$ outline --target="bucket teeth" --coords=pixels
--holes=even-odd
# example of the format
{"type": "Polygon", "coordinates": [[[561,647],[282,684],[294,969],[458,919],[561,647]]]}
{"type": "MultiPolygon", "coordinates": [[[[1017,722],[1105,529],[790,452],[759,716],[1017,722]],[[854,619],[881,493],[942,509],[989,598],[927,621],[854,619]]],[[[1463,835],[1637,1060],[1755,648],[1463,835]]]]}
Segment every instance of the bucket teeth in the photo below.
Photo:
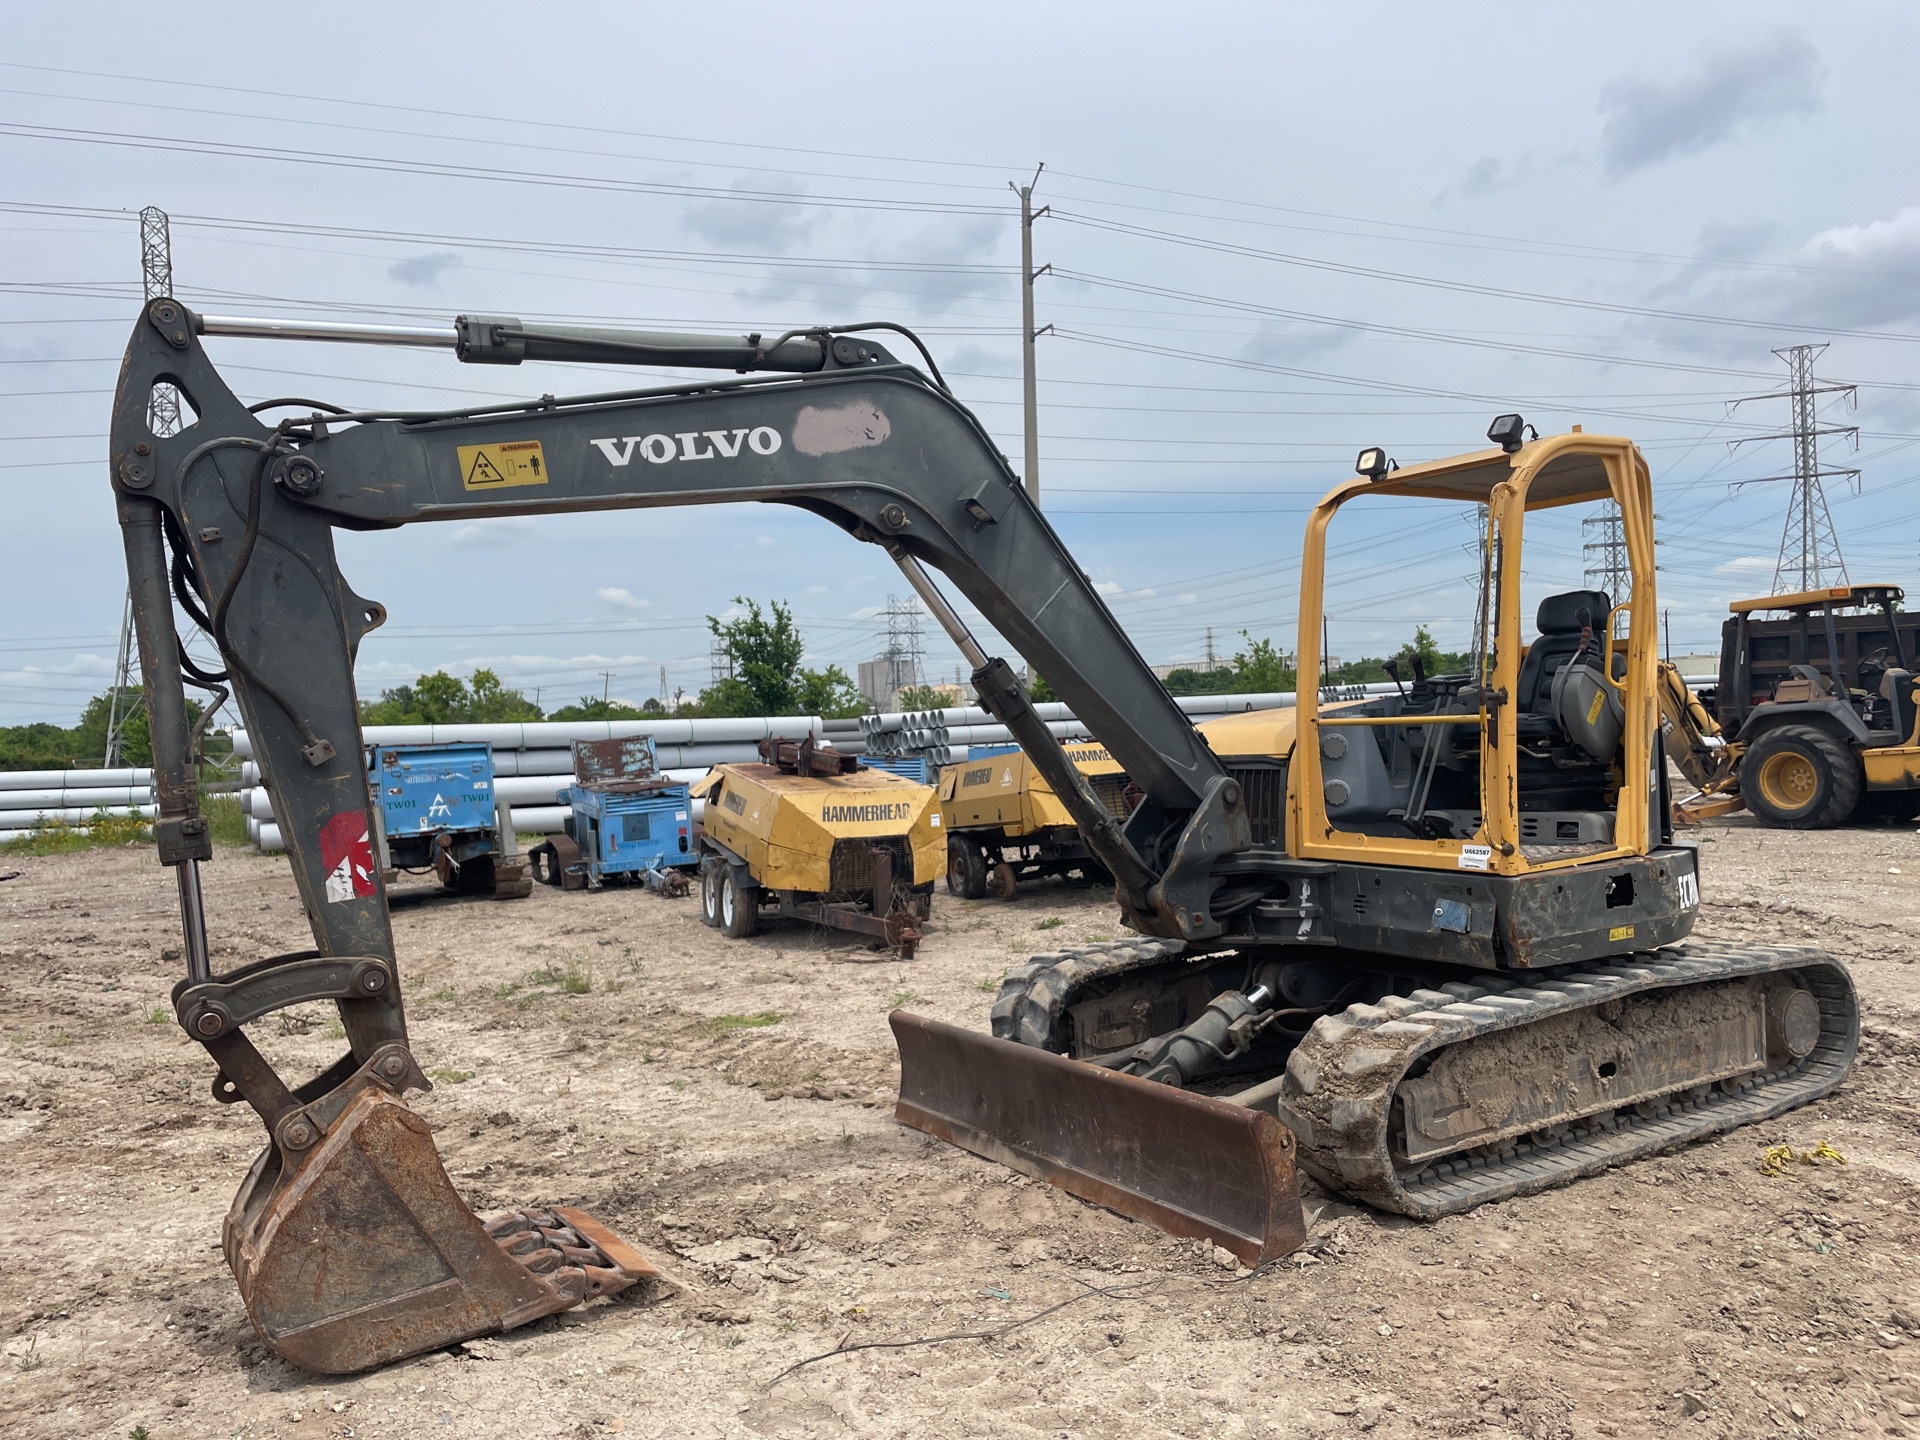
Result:
{"type": "Polygon", "coordinates": [[[586,1299],[619,1293],[656,1273],[649,1267],[630,1267],[622,1262],[623,1257],[610,1256],[602,1246],[582,1233],[576,1215],[547,1211],[511,1212],[486,1223],[485,1228],[501,1250],[556,1291],[573,1297],[572,1303],[583,1303],[586,1299]]]}

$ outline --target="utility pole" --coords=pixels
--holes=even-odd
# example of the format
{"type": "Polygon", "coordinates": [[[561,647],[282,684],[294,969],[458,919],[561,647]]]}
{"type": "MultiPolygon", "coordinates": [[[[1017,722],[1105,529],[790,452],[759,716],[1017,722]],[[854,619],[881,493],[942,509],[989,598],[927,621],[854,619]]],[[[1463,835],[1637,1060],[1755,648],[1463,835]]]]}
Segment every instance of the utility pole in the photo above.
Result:
{"type": "Polygon", "coordinates": [[[1206,629],[1205,636],[1205,671],[1210,674],[1218,668],[1218,662],[1214,640],[1213,628],[1210,624],[1206,629]]]}
{"type": "Polygon", "coordinates": [[[1828,477],[1844,477],[1857,494],[1861,472],[1857,468],[1824,468],[1818,449],[1821,436],[1842,435],[1857,449],[1859,430],[1856,426],[1819,425],[1816,413],[1817,395],[1845,395],[1849,411],[1857,404],[1856,386],[1820,381],[1813,375],[1813,363],[1827,347],[1825,343],[1791,346],[1772,352],[1789,366],[1788,389],[1729,401],[1728,413],[1750,401],[1785,399],[1790,402],[1791,430],[1730,440],[1730,451],[1746,443],[1783,439],[1793,442],[1792,471],[1733,483],[1730,494],[1748,485],[1789,481],[1791,487],[1772,593],[1789,594],[1849,583],[1847,572],[1821,482],[1828,477]]]}
{"type": "Polygon", "coordinates": [[[1052,269],[1050,264],[1036,271],[1033,264],[1032,235],[1033,221],[1049,213],[1051,207],[1042,207],[1037,213],[1032,206],[1033,193],[1044,167],[1044,162],[1037,166],[1032,182],[1023,187],[1008,183],[1019,197],[1021,224],[1021,278],[1025,488],[1036,507],[1040,504],[1036,362],[1035,343],[1039,335],[1052,330],[1051,324],[1040,330],[1035,329],[1033,286],[1036,278],[1052,269]]]}
{"type": "MultiPolygon", "coordinates": [[[[130,587],[126,593],[113,682],[109,695],[109,709],[102,768],[117,768],[122,764],[125,727],[140,703],[133,686],[133,615],[130,587]]],[[[151,205],[140,212],[140,229],[143,295],[146,303],[172,295],[169,219],[165,211],[151,205]]],[[[148,400],[148,424],[155,437],[166,437],[178,433],[181,428],[179,393],[172,385],[154,385],[148,400]]]]}
{"type": "Polygon", "coordinates": [[[603,679],[603,706],[610,703],[610,687],[611,681],[614,676],[614,672],[602,671],[603,679]]]}

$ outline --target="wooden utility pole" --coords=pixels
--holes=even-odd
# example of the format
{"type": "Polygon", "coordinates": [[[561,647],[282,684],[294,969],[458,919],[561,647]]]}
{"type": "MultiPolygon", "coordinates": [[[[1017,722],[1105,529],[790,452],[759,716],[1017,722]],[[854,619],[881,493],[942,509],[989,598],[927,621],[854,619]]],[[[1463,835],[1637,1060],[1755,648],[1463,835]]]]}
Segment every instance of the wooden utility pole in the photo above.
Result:
{"type": "Polygon", "coordinates": [[[1049,213],[1050,206],[1035,211],[1032,206],[1032,195],[1044,166],[1044,161],[1037,167],[1032,181],[1025,187],[1009,184],[1019,197],[1021,212],[1021,279],[1024,435],[1024,482],[1029,497],[1037,507],[1040,499],[1035,342],[1040,334],[1052,329],[1051,324],[1040,331],[1035,328],[1033,285],[1037,278],[1051,269],[1050,264],[1036,271],[1033,264],[1032,227],[1035,220],[1049,213]]]}

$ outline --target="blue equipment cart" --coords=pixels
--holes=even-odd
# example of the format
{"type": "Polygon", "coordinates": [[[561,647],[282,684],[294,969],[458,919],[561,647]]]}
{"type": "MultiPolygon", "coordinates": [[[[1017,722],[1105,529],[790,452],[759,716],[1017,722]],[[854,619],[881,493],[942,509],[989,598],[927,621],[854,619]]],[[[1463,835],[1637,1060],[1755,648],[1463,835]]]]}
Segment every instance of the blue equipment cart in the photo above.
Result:
{"type": "Polygon", "coordinates": [[[553,837],[530,852],[535,877],[562,888],[599,888],[611,877],[627,877],[669,896],[690,893],[690,873],[700,860],[692,835],[692,806],[688,786],[656,773],[654,745],[649,737],[628,737],[615,740],[574,743],[575,782],[557,795],[570,809],[563,836],[553,837]]]}
{"type": "Polygon", "coordinates": [[[375,808],[380,863],[386,872],[434,870],[445,887],[467,894],[514,898],[530,893],[530,884],[496,797],[491,749],[484,743],[457,742],[419,745],[381,745],[368,747],[369,786],[379,803],[375,808]]]}
{"type": "Polygon", "coordinates": [[[863,756],[858,760],[861,766],[899,775],[921,784],[929,784],[929,764],[926,756],[863,756]]]}

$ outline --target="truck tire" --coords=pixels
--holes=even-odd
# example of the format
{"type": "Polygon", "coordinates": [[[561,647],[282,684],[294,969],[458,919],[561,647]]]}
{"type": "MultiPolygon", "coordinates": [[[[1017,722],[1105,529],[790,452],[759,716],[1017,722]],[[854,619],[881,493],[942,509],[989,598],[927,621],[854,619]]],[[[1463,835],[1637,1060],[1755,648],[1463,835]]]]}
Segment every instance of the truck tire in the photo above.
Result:
{"type": "Polygon", "coordinates": [[[1864,786],[1859,762],[1846,743],[1826,730],[1811,726],[1783,724],[1764,731],[1741,760],[1740,791],[1749,809],[1770,827],[1823,830],[1845,823],[1855,812],[1864,786]]]}
{"type": "Polygon", "coordinates": [[[956,835],[950,837],[948,843],[948,863],[946,881],[949,892],[957,898],[975,900],[983,898],[986,892],[987,870],[985,854],[979,845],[966,837],[956,835]]]}
{"type": "Polygon", "coordinates": [[[757,889],[739,886],[732,869],[729,865],[721,873],[719,888],[719,927],[731,938],[747,938],[757,933],[759,913],[757,889]]]}
{"type": "Polygon", "coordinates": [[[702,861],[699,873],[702,923],[717,929],[720,924],[720,893],[722,865],[716,858],[708,857],[702,861]]]}

